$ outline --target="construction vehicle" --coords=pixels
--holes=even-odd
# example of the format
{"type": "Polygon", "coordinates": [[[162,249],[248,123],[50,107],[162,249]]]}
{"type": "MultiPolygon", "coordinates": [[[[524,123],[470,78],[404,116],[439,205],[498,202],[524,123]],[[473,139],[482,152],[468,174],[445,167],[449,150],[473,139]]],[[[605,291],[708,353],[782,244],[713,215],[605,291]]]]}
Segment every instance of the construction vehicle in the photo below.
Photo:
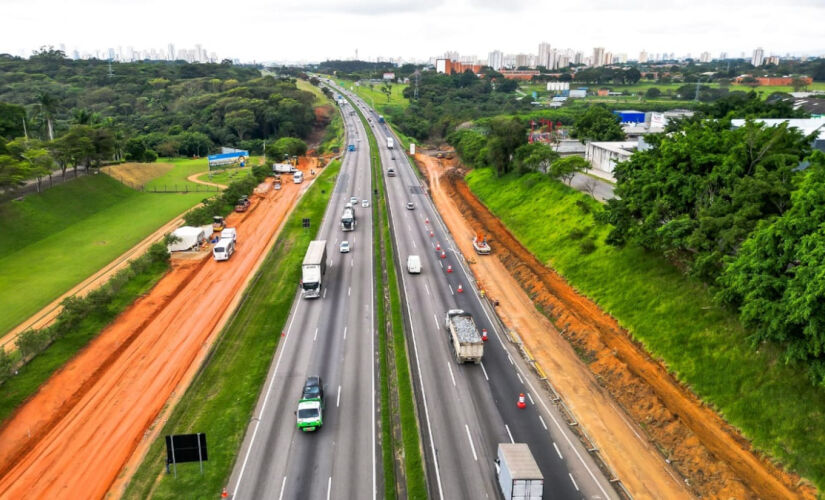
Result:
{"type": "Polygon", "coordinates": [[[310,432],[320,429],[323,425],[324,394],[322,380],[320,376],[309,376],[306,381],[300,398],[298,404],[298,408],[296,412],[297,428],[305,432],[310,432]]]}
{"type": "Polygon", "coordinates": [[[498,447],[497,457],[495,464],[497,477],[503,496],[507,500],[541,500],[543,496],[544,483],[543,476],[527,444],[523,443],[500,443],[498,447]]]}
{"type": "Polygon", "coordinates": [[[288,163],[274,163],[272,166],[272,171],[275,173],[293,173],[297,170],[292,164],[288,163]]]}
{"type": "Polygon", "coordinates": [[[250,205],[250,201],[248,198],[248,196],[244,195],[239,200],[236,204],[235,207],[235,212],[244,212],[248,209],[250,205]]]}
{"type": "Polygon", "coordinates": [[[322,279],[326,269],[326,240],[313,240],[310,243],[302,265],[302,278],[300,284],[303,298],[317,298],[321,296],[322,283],[322,279]]]}
{"type": "Polygon", "coordinates": [[[487,240],[486,234],[484,237],[481,233],[477,233],[472,242],[473,247],[477,254],[482,255],[486,255],[491,253],[491,248],[487,240]]]}
{"type": "Polygon", "coordinates": [[[215,215],[217,216],[213,216],[213,222],[212,226],[214,232],[218,232],[222,231],[225,227],[225,220],[223,216],[219,216],[215,215]]]}
{"type": "Polygon", "coordinates": [[[462,364],[469,361],[479,364],[483,356],[484,343],[473,319],[471,314],[465,312],[459,309],[453,309],[446,312],[445,323],[445,327],[448,332],[448,340],[452,347],[458,363],[462,364]]]}

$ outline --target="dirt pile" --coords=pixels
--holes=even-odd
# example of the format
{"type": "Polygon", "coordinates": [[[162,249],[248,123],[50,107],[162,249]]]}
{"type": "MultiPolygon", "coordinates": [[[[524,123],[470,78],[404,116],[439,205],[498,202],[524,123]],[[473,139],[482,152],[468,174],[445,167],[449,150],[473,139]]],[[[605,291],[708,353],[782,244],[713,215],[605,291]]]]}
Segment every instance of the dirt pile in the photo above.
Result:
{"type": "Polygon", "coordinates": [[[174,268],[153,290],[126,310],[87,347],[43,385],[36,394],[5,422],[0,432],[0,496],[11,498],[102,498],[124,464],[144,438],[144,434],[171,395],[183,393],[197,364],[205,355],[249,277],[263,257],[277,230],[305,185],[286,183],[280,191],[267,190],[264,195],[254,195],[252,207],[246,213],[229,215],[227,224],[238,228],[238,252],[227,262],[216,262],[212,259],[175,261],[174,268]]]}
{"type": "Polygon", "coordinates": [[[161,176],[174,168],[174,165],[167,163],[122,163],[124,164],[103,167],[101,171],[124,183],[134,186],[141,186],[153,179],[161,176]]]}
{"type": "MultiPolygon", "coordinates": [[[[537,306],[550,317],[606,390],[645,431],[648,437],[682,477],[694,494],[716,498],[815,498],[814,488],[798,485],[799,478],[778,469],[763,457],[756,455],[742,436],[672,377],[661,364],[651,359],[641,346],[637,345],[612,317],[600,310],[596,304],[578,293],[558,275],[528,252],[470,191],[459,172],[453,170],[442,177],[430,176],[448,195],[470,227],[489,235],[497,257],[537,306]]],[[[418,160],[433,169],[440,169],[438,160],[421,156],[418,160]]],[[[590,416],[579,414],[587,429],[590,416]]],[[[491,278],[480,273],[479,279],[487,282],[491,278]]]]}

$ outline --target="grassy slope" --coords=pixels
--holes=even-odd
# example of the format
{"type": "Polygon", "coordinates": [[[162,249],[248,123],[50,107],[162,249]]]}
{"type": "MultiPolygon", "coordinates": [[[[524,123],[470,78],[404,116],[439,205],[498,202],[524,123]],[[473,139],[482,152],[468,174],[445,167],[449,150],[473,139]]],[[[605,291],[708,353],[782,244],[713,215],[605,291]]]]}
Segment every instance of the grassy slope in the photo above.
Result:
{"type": "Polygon", "coordinates": [[[148,270],[136,276],[123,287],[106,310],[89,315],[78,328],[57,340],[31,361],[19,369],[19,374],[4,383],[0,392],[0,423],[4,420],[29,397],[57,370],[63,366],[103,330],[116,316],[130,305],[140,296],[150,290],[165,273],[168,268],[167,263],[157,263],[148,270]]]}
{"type": "Polygon", "coordinates": [[[342,86],[346,86],[346,88],[353,87],[354,91],[358,95],[370,105],[375,104],[376,109],[382,110],[384,106],[390,105],[405,108],[409,105],[409,101],[403,97],[403,90],[409,85],[403,84],[393,83],[389,102],[387,102],[387,96],[381,90],[382,85],[375,85],[372,90],[365,84],[356,87],[352,81],[341,81],[342,86]]]}
{"type": "Polygon", "coordinates": [[[301,79],[296,79],[296,84],[299,89],[304,91],[311,92],[315,97],[313,104],[315,106],[319,106],[330,103],[326,97],[320,89],[320,88],[313,85],[309,82],[305,80],[301,79]]]}
{"type": "Polygon", "coordinates": [[[574,287],[590,297],[614,317],[657,358],[663,359],[670,369],[704,400],[710,403],[730,422],[751,439],[757,448],[765,450],[797,472],[810,479],[822,490],[825,486],[825,393],[812,386],[801,371],[781,364],[772,349],[763,347],[757,352],[751,348],[735,315],[715,307],[705,287],[686,278],[664,260],[635,247],[617,249],[603,244],[609,228],[595,224],[592,214],[586,213],[575,203],[578,199],[597,211],[599,203],[537,173],[520,178],[512,175],[497,179],[490,169],[473,171],[467,178],[469,186],[529,250],[564,276],[574,287]],[[576,228],[587,230],[597,249],[588,255],[580,251],[580,242],[567,236],[576,228]]]}
{"type": "Polygon", "coordinates": [[[337,161],[326,168],[296,207],[253,281],[244,293],[244,299],[212,348],[209,358],[174,410],[128,487],[124,498],[217,498],[231,471],[251,415],[291,307],[300,275],[300,265],[307,246],[314,235],[301,228],[302,217],[321,220],[341,164],[337,161]],[[209,447],[209,460],[204,467],[204,475],[200,476],[198,463],[177,465],[178,479],[162,473],[165,461],[164,435],[191,432],[207,432],[209,447]]]}
{"type": "Polygon", "coordinates": [[[110,262],[168,221],[202,200],[204,194],[150,194],[133,191],[105,175],[83,177],[49,190],[38,196],[29,196],[22,202],[10,202],[0,206],[0,223],[4,229],[0,235],[0,332],[6,332],[72,287],[110,262]]]}
{"type": "MultiPolygon", "coordinates": [[[[208,161],[206,157],[196,159],[182,158],[162,158],[162,162],[173,164],[175,168],[163,175],[146,183],[145,189],[150,192],[153,188],[162,189],[166,188],[171,189],[199,189],[203,190],[204,186],[187,180],[191,175],[203,172],[208,172],[208,161]]],[[[247,164],[247,167],[258,164],[260,157],[255,156],[251,156],[247,164]]]]}
{"type": "Polygon", "coordinates": [[[237,181],[248,175],[251,175],[251,169],[244,167],[243,169],[239,168],[226,169],[212,174],[211,179],[208,172],[200,175],[197,178],[202,181],[227,185],[232,182],[237,181]]]}

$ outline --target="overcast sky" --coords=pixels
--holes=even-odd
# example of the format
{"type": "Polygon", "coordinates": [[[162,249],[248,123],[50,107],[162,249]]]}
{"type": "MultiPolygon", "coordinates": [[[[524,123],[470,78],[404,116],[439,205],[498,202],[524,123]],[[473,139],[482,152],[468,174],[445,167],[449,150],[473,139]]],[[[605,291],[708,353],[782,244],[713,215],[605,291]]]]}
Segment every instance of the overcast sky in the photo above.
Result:
{"type": "Polygon", "coordinates": [[[737,58],[744,51],[748,57],[757,46],[765,48],[765,54],[825,55],[825,0],[589,0],[583,1],[505,0],[153,0],[0,0],[4,24],[0,34],[0,51],[25,56],[39,46],[65,44],[67,52],[123,47],[166,49],[170,42],[178,48],[194,47],[197,42],[221,58],[235,58],[245,61],[315,61],[354,58],[356,48],[361,59],[396,57],[424,59],[452,50],[486,59],[487,52],[498,49],[508,53],[536,53],[539,42],[548,41],[553,47],[577,49],[589,54],[595,46],[636,59],[640,50],[697,56],[707,50],[716,58],[722,50],[737,58]]]}

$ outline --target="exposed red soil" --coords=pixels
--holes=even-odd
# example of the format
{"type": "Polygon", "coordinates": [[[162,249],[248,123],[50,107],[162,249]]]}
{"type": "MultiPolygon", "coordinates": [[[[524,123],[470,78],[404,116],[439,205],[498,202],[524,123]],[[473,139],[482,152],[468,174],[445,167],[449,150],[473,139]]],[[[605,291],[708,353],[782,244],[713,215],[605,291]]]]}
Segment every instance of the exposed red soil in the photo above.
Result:
{"type": "MultiPolygon", "coordinates": [[[[252,197],[252,206],[247,212],[228,216],[228,225],[238,227],[238,250],[229,261],[175,259],[173,269],[150,292],[127,309],[87,347],[48,380],[0,429],[0,498],[102,498],[171,395],[182,393],[242,291],[244,284],[263,258],[283,220],[306,185],[287,183],[278,191],[268,189],[268,181],[252,197]]],[[[306,171],[316,163],[302,159],[301,168],[306,171]]]]}
{"type": "Polygon", "coordinates": [[[661,471],[662,459],[640,440],[621,435],[637,429],[605,420],[607,414],[618,414],[622,410],[601,401],[605,391],[641,426],[650,442],[663,453],[694,495],[713,498],[815,498],[815,489],[800,482],[799,477],[781,470],[764,457],[754,452],[746,439],[669,374],[664,366],[650,357],[616,322],[593,302],[575,291],[563,278],[535,258],[470,191],[458,169],[446,170],[441,161],[419,153],[415,160],[427,171],[432,194],[445,220],[471,264],[471,268],[490,296],[500,300],[499,311],[508,325],[516,330],[607,458],[609,463],[635,497],[672,498],[675,493],[661,471]],[[490,257],[476,257],[469,242],[478,229],[489,235],[495,254],[490,257]],[[533,303],[551,318],[569,344],[566,349],[557,343],[558,330],[533,308],[533,303]],[[571,345],[588,360],[586,364],[579,358],[571,345]],[[586,374],[579,373],[576,364],[589,370],[586,374]]]}

